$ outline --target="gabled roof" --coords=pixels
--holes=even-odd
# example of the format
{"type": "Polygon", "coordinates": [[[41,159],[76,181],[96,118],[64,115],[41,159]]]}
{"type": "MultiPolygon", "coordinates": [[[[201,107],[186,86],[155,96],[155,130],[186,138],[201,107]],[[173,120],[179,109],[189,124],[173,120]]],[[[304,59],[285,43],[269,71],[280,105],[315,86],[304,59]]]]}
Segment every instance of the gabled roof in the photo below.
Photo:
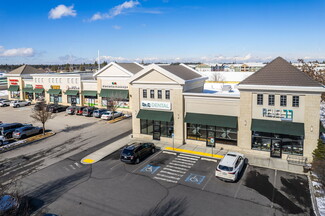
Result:
{"type": "Polygon", "coordinates": [[[241,85],[257,85],[280,86],[289,86],[310,87],[323,87],[321,84],[314,80],[305,73],[301,71],[297,68],[282,58],[278,57],[272,61],[264,67],[259,70],[238,84],[241,85]]]}
{"type": "Polygon", "coordinates": [[[27,65],[22,65],[24,66],[21,66],[15,69],[8,73],[9,74],[13,74],[22,75],[29,74],[44,73],[44,72],[37,69],[31,66],[27,65]]]}
{"type": "Polygon", "coordinates": [[[106,66],[102,68],[93,75],[95,77],[104,71],[111,66],[114,65],[131,76],[132,76],[143,69],[145,68],[141,65],[137,63],[120,63],[110,62],[110,63],[106,65],[106,66]]]}
{"type": "Polygon", "coordinates": [[[177,65],[160,65],[152,64],[148,66],[147,66],[140,72],[134,75],[129,81],[131,83],[139,78],[152,71],[155,70],[161,73],[172,80],[173,80],[180,84],[184,84],[188,81],[204,79],[203,80],[209,79],[206,77],[204,77],[199,73],[193,69],[183,64],[177,65]]]}
{"type": "Polygon", "coordinates": [[[134,74],[135,74],[143,69],[144,67],[139,64],[135,63],[115,63],[117,64],[130,72],[134,74]]]}

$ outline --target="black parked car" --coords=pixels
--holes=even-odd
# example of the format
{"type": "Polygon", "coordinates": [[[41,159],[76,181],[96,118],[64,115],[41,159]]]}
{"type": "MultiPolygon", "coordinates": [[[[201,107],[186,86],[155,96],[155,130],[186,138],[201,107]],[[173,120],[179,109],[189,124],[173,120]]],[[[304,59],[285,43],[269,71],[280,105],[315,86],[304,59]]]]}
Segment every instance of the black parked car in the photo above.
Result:
{"type": "Polygon", "coordinates": [[[154,153],[155,153],[156,149],[155,145],[152,143],[134,143],[130,145],[125,147],[122,151],[120,156],[120,160],[127,163],[138,163],[144,158],[154,153]]]}
{"type": "Polygon", "coordinates": [[[52,105],[48,107],[49,112],[56,113],[65,111],[68,107],[69,106],[59,105],[52,105]]]}
{"type": "Polygon", "coordinates": [[[6,124],[1,124],[0,127],[0,136],[3,136],[8,139],[13,137],[12,136],[13,132],[18,128],[26,126],[33,126],[30,124],[12,123],[4,123],[6,124]]]}
{"type": "Polygon", "coordinates": [[[82,115],[83,113],[83,109],[87,107],[85,106],[80,106],[82,107],[78,106],[77,105],[75,112],[76,115],[82,115]]]}
{"type": "Polygon", "coordinates": [[[82,115],[88,117],[92,116],[94,111],[98,109],[95,107],[87,107],[83,109],[82,115]]]}

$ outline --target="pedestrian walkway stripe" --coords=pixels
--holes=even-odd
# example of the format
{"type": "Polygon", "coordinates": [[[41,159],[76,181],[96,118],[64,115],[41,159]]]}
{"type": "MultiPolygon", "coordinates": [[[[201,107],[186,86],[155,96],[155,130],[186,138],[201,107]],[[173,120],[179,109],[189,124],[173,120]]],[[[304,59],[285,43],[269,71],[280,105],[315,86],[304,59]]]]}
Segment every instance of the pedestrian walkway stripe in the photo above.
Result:
{"type": "Polygon", "coordinates": [[[197,162],[196,161],[183,159],[181,158],[175,158],[174,160],[186,162],[193,164],[197,162]]]}
{"type": "Polygon", "coordinates": [[[184,162],[182,161],[174,160],[171,162],[179,164],[189,165],[191,166],[194,164],[192,163],[184,162]]]}
{"type": "Polygon", "coordinates": [[[180,174],[167,171],[164,169],[165,170],[161,170],[160,173],[164,173],[169,175],[182,177],[183,175],[184,174],[180,174]]]}
{"type": "Polygon", "coordinates": [[[172,179],[176,180],[180,180],[180,178],[178,177],[170,176],[158,173],[157,176],[159,176],[172,179]]]}
{"type": "Polygon", "coordinates": [[[177,156],[177,158],[181,158],[194,161],[196,161],[201,157],[194,157],[196,158],[192,157],[189,157],[181,155],[177,156]]]}
{"type": "Polygon", "coordinates": [[[195,155],[185,154],[180,153],[179,156],[182,156],[188,158],[192,158],[199,159],[200,157],[195,155]]]}
{"type": "Polygon", "coordinates": [[[178,166],[185,168],[191,168],[191,166],[187,166],[185,165],[172,162],[169,164],[173,165],[178,166]]]}
{"type": "Polygon", "coordinates": [[[167,167],[179,170],[187,171],[189,169],[186,168],[178,167],[174,165],[169,165],[165,166],[167,167]]]}
{"type": "Polygon", "coordinates": [[[165,150],[169,150],[172,151],[185,153],[197,155],[210,157],[222,159],[225,156],[221,155],[214,154],[202,152],[193,151],[185,149],[182,149],[170,147],[166,147],[165,150]]]}
{"type": "Polygon", "coordinates": [[[166,170],[179,173],[184,174],[187,172],[182,171],[169,168],[165,167],[167,168],[162,169],[165,170],[166,170]]]}
{"type": "Polygon", "coordinates": [[[158,177],[155,176],[154,179],[161,180],[173,183],[177,183],[177,181],[164,178],[158,177]]]}

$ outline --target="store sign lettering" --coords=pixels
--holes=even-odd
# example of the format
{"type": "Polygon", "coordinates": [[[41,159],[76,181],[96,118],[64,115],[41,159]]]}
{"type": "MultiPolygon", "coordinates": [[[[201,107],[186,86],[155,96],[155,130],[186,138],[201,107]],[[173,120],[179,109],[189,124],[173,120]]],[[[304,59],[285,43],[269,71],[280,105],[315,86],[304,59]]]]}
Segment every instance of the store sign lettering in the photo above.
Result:
{"type": "Polygon", "coordinates": [[[51,88],[54,89],[60,89],[60,86],[58,85],[51,85],[51,88]]]}
{"type": "Polygon", "coordinates": [[[79,90],[79,86],[67,86],[67,89],[72,90],[79,90]]]}
{"type": "Polygon", "coordinates": [[[44,88],[43,87],[43,85],[35,85],[35,88],[40,89],[44,88]]]}
{"type": "Polygon", "coordinates": [[[171,108],[171,103],[169,102],[164,102],[148,101],[142,101],[141,104],[141,108],[152,109],[163,109],[170,110],[171,108]]]}
{"type": "Polygon", "coordinates": [[[271,109],[263,108],[263,117],[276,118],[280,118],[282,120],[292,121],[293,117],[293,110],[289,110],[285,109],[281,110],[282,109],[271,109]]]}
{"type": "Polygon", "coordinates": [[[102,89],[111,89],[115,88],[122,89],[128,89],[128,86],[120,86],[115,84],[113,85],[102,85],[102,89]]]}
{"type": "Polygon", "coordinates": [[[13,82],[18,82],[18,79],[11,79],[8,81],[13,82]]]}

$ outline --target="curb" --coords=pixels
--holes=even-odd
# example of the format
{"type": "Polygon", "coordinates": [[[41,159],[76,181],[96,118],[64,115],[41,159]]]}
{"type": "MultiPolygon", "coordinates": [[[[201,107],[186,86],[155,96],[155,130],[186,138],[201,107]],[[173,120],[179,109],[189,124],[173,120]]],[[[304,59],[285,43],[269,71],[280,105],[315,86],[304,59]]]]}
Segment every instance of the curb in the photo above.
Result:
{"type": "MultiPolygon", "coordinates": [[[[6,146],[5,144],[4,146],[0,147],[0,153],[4,153],[11,150],[21,147],[32,144],[33,143],[40,141],[53,136],[57,133],[54,132],[51,132],[51,135],[47,136],[48,137],[43,137],[39,139],[28,142],[24,142],[20,144],[17,144],[15,145],[16,142],[21,142],[19,141],[18,141],[8,144],[7,145],[12,145],[14,146],[10,146],[6,148],[6,146]]],[[[23,139],[22,141],[24,141],[23,139]]]]}
{"type": "Polygon", "coordinates": [[[307,174],[308,180],[310,193],[312,205],[314,212],[316,216],[320,216],[319,210],[318,208],[316,199],[315,194],[314,188],[312,184],[312,182],[309,174],[308,176],[307,174]]]}
{"type": "Polygon", "coordinates": [[[192,154],[184,152],[182,152],[171,150],[166,149],[162,149],[161,148],[162,152],[168,153],[167,152],[175,154],[179,153],[192,155],[199,156],[204,160],[207,160],[216,162],[220,160],[221,158],[218,159],[214,157],[204,156],[205,155],[192,154]]]}

